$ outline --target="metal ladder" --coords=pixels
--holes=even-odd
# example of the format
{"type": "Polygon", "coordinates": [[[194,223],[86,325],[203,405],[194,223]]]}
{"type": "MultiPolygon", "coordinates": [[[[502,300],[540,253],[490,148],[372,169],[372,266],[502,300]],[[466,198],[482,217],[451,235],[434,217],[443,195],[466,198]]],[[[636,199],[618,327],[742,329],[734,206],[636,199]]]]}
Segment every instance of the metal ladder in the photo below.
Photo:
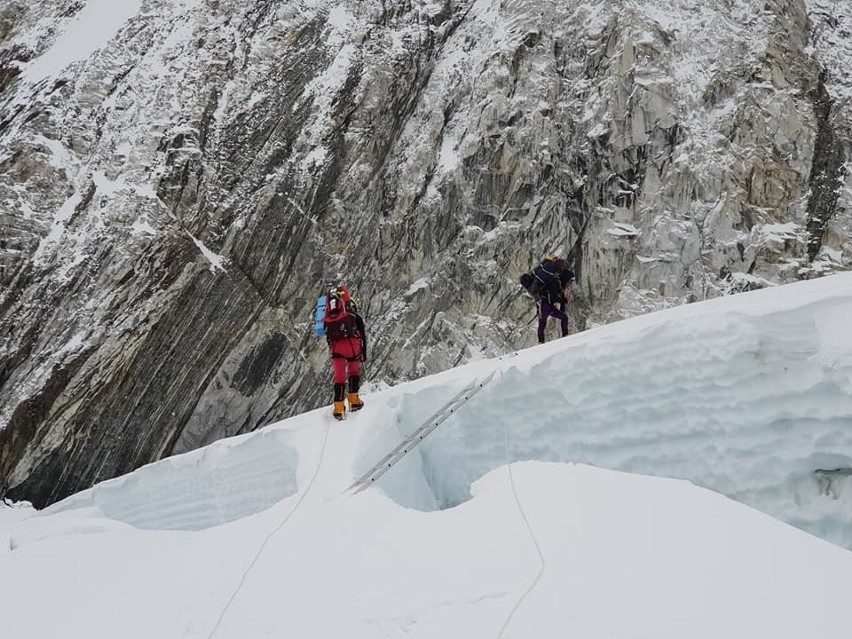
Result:
{"type": "Polygon", "coordinates": [[[357,493],[372,485],[385,473],[421,442],[444,421],[453,414],[493,379],[497,371],[493,371],[481,381],[475,380],[459,392],[448,402],[408,436],[395,448],[384,457],[372,468],[353,483],[349,489],[357,493]]]}

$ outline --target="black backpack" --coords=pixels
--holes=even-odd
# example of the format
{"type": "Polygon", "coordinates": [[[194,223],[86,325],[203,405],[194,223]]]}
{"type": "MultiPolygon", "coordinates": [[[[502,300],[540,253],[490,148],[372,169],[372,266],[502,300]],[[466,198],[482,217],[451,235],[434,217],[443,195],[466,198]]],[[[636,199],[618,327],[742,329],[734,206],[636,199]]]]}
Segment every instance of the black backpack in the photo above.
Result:
{"type": "Polygon", "coordinates": [[[541,263],[529,272],[523,274],[520,278],[520,283],[534,299],[537,303],[543,295],[545,295],[555,280],[559,280],[561,286],[576,280],[574,274],[561,259],[546,258],[541,263]],[[551,270],[545,266],[554,266],[554,270],[551,270]]]}

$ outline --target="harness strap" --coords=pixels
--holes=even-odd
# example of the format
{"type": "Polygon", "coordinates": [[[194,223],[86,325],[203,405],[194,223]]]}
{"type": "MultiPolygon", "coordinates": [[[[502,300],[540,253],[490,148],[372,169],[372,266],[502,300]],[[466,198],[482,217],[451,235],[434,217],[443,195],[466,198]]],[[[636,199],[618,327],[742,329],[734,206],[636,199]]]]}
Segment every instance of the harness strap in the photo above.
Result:
{"type": "Polygon", "coordinates": [[[359,361],[359,357],[357,356],[348,357],[344,355],[336,353],[333,353],[331,356],[332,359],[344,359],[349,362],[359,361]]]}

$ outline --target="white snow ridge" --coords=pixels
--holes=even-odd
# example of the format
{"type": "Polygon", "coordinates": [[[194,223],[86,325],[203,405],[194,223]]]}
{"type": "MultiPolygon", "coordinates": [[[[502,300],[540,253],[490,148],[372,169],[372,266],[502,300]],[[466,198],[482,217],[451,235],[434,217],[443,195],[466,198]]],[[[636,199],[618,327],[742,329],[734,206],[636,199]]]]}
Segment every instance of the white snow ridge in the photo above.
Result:
{"type": "Polygon", "coordinates": [[[609,325],[494,360],[482,361],[365,396],[365,410],[338,424],[325,408],[143,468],[37,512],[20,506],[0,509],[0,599],[9,613],[0,617],[2,637],[180,637],[515,638],[574,637],[585,639],[798,639],[819,636],[847,637],[852,621],[848,598],[852,559],[852,354],[852,273],[680,307],[609,325]],[[495,372],[491,381],[373,486],[355,495],[348,486],[460,390],[495,372]]]}

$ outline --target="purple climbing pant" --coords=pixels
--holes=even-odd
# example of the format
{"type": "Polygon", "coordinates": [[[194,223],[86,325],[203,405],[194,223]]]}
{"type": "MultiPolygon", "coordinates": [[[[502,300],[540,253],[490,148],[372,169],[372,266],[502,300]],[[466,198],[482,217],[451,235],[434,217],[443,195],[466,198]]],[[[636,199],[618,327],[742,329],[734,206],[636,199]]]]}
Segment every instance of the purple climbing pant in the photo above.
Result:
{"type": "Polygon", "coordinates": [[[539,318],[537,334],[539,343],[544,343],[545,339],[545,331],[547,323],[549,317],[554,317],[560,319],[562,336],[568,335],[568,318],[565,313],[552,305],[547,300],[542,299],[539,306],[539,318]]]}

